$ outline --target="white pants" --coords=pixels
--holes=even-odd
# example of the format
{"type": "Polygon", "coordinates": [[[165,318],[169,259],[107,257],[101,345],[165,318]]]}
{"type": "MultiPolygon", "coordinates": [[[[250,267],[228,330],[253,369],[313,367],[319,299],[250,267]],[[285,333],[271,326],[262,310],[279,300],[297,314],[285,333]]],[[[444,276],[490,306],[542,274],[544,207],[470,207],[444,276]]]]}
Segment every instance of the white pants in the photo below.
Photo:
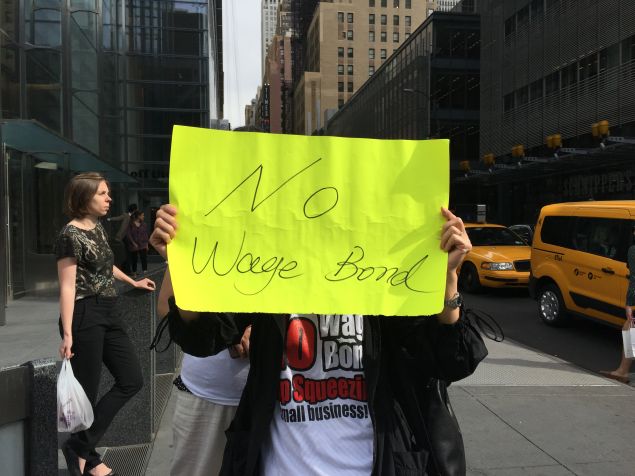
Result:
{"type": "Polygon", "coordinates": [[[177,390],[178,396],[173,421],[174,455],[170,472],[170,476],[217,476],[220,470],[226,441],[225,431],[234,417],[237,407],[216,404],[197,397],[187,392],[177,390]]]}

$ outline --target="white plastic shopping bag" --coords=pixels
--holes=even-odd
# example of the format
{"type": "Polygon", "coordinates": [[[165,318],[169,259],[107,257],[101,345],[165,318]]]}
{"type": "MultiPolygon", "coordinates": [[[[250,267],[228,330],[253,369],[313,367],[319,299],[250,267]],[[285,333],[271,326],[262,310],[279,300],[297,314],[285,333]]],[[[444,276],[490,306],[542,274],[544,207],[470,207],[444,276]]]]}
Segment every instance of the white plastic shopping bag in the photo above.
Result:
{"type": "Polygon", "coordinates": [[[94,418],[92,406],[81,385],[74,376],[71,365],[68,359],[64,359],[60,373],[57,382],[57,426],[59,432],[75,432],[87,429],[92,425],[94,418]]]}
{"type": "Polygon", "coordinates": [[[627,358],[635,358],[635,327],[632,326],[628,329],[622,331],[624,350],[624,356],[627,358]]]}

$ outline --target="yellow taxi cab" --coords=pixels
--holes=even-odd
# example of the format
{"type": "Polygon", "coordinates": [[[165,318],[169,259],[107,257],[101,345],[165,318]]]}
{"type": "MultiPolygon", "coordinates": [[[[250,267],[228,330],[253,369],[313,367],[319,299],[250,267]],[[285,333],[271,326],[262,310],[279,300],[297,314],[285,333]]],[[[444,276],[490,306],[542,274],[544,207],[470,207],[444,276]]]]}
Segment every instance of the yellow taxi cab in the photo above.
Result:
{"type": "Polygon", "coordinates": [[[635,219],[635,200],[591,201],[551,204],[542,208],[536,227],[532,249],[531,263],[530,294],[538,302],[538,315],[546,324],[556,326],[566,323],[572,315],[589,318],[620,328],[625,321],[625,299],[628,286],[629,270],[627,266],[627,250],[634,243],[635,219]]]}
{"type": "Polygon", "coordinates": [[[473,249],[467,254],[459,272],[459,285],[462,290],[469,292],[478,292],[484,287],[494,288],[527,286],[529,281],[531,247],[519,236],[504,226],[492,224],[474,223],[465,223],[467,233],[472,243],[473,249]]]}

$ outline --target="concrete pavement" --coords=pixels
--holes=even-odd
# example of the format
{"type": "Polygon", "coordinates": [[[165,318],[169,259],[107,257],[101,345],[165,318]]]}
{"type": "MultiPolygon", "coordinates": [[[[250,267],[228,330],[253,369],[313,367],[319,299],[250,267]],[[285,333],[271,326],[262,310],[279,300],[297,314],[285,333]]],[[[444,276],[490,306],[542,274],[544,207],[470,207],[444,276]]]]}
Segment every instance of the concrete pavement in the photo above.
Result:
{"type": "MultiPolygon", "coordinates": [[[[464,435],[469,475],[515,476],[534,475],[554,476],[565,475],[602,475],[629,476],[635,474],[635,455],[632,450],[632,430],[635,426],[635,389],[590,373],[556,358],[529,349],[510,341],[499,343],[487,341],[490,354],[473,376],[451,386],[450,395],[464,435]]],[[[7,315],[7,325],[0,328],[0,366],[23,363],[28,360],[56,356],[59,340],[57,329],[57,300],[24,299],[10,303],[7,315]]],[[[174,405],[174,390],[156,436],[146,475],[169,475],[169,464],[172,452],[171,423],[174,405]]],[[[62,458],[60,464],[60,474],[66,474],[62,458]]]]}

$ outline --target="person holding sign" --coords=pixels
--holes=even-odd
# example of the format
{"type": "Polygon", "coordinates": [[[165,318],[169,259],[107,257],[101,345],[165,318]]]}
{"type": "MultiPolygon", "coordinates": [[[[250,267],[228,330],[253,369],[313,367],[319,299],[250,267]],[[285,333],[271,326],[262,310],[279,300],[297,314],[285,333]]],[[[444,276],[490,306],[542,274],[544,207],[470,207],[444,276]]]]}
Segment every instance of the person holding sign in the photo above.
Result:
{"type": "MultiPolygon", "coordinates": [[[[436,416],[421,395],[438,381],[451,382],[469,376],[488,353],[481,338],[462,314],[460,296],[457,291],[457,269],[472,246],[461,220],[443,207],[440,246],[447,255],[444,308],[437,316],[367,316],[347,314],[281,314],[193,312],[178,308],[174,299],[169,268],[166,273],[159,297],[158,312],[167,315],[171,336],[187,353],[201,357],[217,353],[239,342],[244,352],[250,356],[250,373],[235,417],[229,428],[221,475],[281,475],[296,474],[319,475],[341,474],[346,475],[465,474],[465,459],[458,427],[447,431],[453,432],[447,441],[433,441],[436,416]],[[241,341],[244,329],[251,324],[251,339],[241,341]]],[[[176,207],[165,205],[159,210],[150,243],[166,259],[166,247],[175,237],[178,223],[176,207]]]]}

